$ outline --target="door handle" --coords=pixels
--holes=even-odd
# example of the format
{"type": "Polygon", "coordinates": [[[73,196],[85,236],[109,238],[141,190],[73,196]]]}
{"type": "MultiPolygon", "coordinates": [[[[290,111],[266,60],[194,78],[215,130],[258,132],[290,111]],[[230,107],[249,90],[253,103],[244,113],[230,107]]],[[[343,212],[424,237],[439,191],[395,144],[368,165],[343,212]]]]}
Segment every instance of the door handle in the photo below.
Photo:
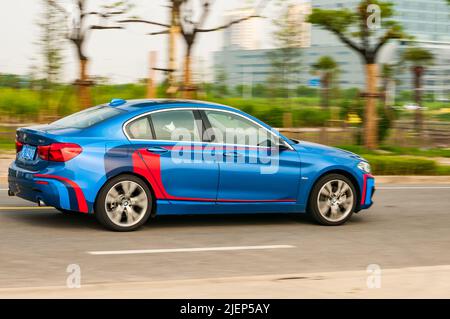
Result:
{"type": "Polygon", "coordinates": [[[164,153],[168,152],[168,149],[160,147],[151,147],[147,148],[147,151],[154,153],[164,153]]]}
{"type": "Polygon", "coordinates": [[[244,156],[240,153],[233,151],[235,152],[225,152],[222,154],[226,157],[240,157],[244,156]]]}

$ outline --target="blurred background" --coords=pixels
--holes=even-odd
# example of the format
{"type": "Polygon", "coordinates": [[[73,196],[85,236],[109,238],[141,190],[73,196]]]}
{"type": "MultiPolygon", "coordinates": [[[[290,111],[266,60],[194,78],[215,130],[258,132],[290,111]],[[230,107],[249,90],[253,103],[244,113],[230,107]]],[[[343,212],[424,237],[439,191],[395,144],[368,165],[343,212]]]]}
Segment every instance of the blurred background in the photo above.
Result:
{"type": "Polygon", "coordinates": [[[240,109],[259,118],[289,137],[336,146],[361,154],[372,163],[376,175],[450,175],[450,0],[392,0],[388,1],[346,0],[256,0],[252,1],[224,0],[138,0],[116,1],[80,0],[17,0],[3,3],[0,18],[0,151],[4,159],[13,158],[16,127],[48,122],[90,106],[105,103],[114,98],[132,99],[143,98],[193,98],[226,104],[240,109]]]}

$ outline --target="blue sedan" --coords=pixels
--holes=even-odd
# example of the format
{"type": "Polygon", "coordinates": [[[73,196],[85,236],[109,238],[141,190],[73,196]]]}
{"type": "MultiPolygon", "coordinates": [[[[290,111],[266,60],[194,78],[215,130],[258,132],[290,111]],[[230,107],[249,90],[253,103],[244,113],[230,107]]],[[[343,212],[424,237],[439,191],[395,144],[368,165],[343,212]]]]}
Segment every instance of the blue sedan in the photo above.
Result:
{"type": "Polygon", "coordinates": [[[375,185],[368,162],[356,154],[327,146],[289,139],[257,119],[239,110],[227,106],[198,101],[174,100],[126,100],[114,99],[110,103],[90,108],[61,119],[50,124],[17,129],[16,143],[17,157],[9,168],[9,195],[16,196],[44,205],[51,206],[65,213],[78,212],[95,215],[101,224],[114,231],[130,231],[139,228],[152,216],[171,214],[254,213],[309,213],[319,224],[332,226],[344,224],[353,214],[371,206],[375,185]]]}

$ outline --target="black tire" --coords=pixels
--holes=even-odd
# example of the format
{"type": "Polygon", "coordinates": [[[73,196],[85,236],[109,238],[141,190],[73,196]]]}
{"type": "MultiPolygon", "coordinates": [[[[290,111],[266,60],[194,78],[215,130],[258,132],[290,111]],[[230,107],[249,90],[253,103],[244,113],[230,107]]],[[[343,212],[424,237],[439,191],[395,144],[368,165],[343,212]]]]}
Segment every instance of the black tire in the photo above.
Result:
{"type": "Polygon", "coordinates": [[[308,208],[307,212],[318,224],[328,226],[336,226],[341,225],[348,221],[351,217],[356,208],[357,200],[357,193],[354,186],[352,181],[344,175],[338,174],[330,174],[324,176],[320,178],[314,186],[311,192],[308,203],[308,208]],[[328,219],[321,214],[319,209],[318,200],[319,193],[324,185],[333,180],[341,181],[345,182],[349,187],[353,195],[353,202],[352,207],[349,213],[341,220],[333,221],[328,219]]]}
{"type": "Polygon", "coordinates": [[[98,221],[105,227],[110,230],[114,231],[123,232],[132,231],[137,229],[147,222],[152,212],[153,203],[153,199],[152,192],[143,180],[133,175],[124,174],[113,178],[104,185],[100,191],[95,204],[95,215],[98,221]],[[137,184],[142,188],[146,195],[148,200],[148,205],[146,210],[142,212],[143,216],[137,223],[130,226],[125,226],[114,223],[108,215],[106,208],[106,198],[109,191],[116,185],[121,182],[126,182],[128,181],[133,182],[137,184]]]}

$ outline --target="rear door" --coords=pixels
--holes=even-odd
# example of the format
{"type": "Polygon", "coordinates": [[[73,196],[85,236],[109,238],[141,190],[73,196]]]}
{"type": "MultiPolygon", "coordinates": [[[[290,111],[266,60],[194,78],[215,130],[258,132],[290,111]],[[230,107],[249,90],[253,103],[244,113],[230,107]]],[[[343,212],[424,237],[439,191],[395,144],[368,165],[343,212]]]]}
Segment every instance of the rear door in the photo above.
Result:
{"type": "Polygon", "coordinates": [[[200,115],[196,109],[166,109],[168,110],[155,111],[132,121],[126,125],[127,134],[142,158],[151,176],[151,183],[154,188],[158,199],[166,199],[172,201],[208,201],[212,202],[216,201],[218,182],[218,165],[216,161],[207,160],[203,159],[203,145],[202,141],[203,125],[200,115]]]}

